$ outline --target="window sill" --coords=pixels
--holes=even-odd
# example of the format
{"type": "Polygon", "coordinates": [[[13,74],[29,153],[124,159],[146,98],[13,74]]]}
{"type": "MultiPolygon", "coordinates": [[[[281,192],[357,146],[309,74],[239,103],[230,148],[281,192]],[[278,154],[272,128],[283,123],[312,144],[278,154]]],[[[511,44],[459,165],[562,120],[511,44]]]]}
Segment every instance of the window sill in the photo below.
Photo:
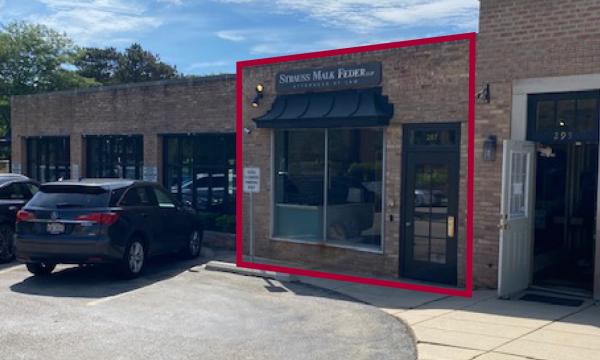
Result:
{"type": "Polygon", "coordinates": [[[320,241],[320,242],[304,240],[293,239],[276,237],[270,237],[270,240],[273,241],[287,242],[300,244],[307,245],[321,246],[335,248],[340,248],[369,253],[381,255],[384,253],[382,249],[375,249],[370,247],[351,245],[341,244],[329,242],[320,241]]]}

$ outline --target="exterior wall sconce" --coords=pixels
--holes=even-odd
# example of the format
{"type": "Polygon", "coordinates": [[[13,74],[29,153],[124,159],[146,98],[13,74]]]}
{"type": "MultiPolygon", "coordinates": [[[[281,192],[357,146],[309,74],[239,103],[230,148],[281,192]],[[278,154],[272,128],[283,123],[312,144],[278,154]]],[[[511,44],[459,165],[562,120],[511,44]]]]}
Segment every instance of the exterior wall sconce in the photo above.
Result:
{"type": "Polygon", "coordinates": [[[490,85],[488,82],[476,95],[477,100],[481,103],[485,103],[489,104],[491,102],[490,85]]]}
{"type": "Polygon", "coordinates": [[[264,89],[264,85],[259,83],[260,84],[257,84],[255,88],[256,94],[252,101],[251,106],[255,108],[258,108],[260,104],[260,100],[262,99],[264,95],[263,96],[264,89]]]}
{"type": "Polygon", "coordinates": [[[497,136],[493,135],[489,135],[484,141],[483,146],[483,160],[486,161],[495,161],[496,156],[497,142],[497,136]]]}

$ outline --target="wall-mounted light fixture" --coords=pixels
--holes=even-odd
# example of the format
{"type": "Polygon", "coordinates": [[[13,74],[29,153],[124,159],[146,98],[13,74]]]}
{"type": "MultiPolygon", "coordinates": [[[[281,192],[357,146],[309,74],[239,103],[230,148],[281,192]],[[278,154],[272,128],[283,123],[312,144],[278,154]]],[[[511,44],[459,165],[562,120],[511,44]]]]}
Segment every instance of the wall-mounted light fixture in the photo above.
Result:
{"type": "Polygon", "coordinates": [[[483,146],[483,160],[486,161],[495,161],[496,156],[497,142],[497,136],[493,135],[489,135],[484,141],[483,146]]]}
{"type": "Polygon", "coordinates": [[[476,95],[476,99],[481,103],[485,103],[489,104],[491,101],[490,85],[488,82],[476,95]]]}
{"type": "Polygon", "coordinates": [[[263,98],[264,86],[265,85],[258,83],[255,88],[256,94],[252,101],[251,106],[255,108],[259,107],[260,103],[260,100],[263,98]]]}
{"type": "Polygon", "coordinates": [[[243,130],[245,134],[251,134],[252,130],[252,129],[248,127],[244,127],[243,130]]]}

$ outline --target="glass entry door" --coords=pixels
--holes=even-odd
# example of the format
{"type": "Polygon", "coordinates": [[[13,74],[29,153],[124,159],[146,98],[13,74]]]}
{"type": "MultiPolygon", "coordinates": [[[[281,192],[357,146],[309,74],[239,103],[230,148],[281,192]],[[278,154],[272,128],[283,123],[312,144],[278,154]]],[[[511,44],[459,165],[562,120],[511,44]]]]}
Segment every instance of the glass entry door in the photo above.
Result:
{"type": "Polygon", "coordinates": [[[458,146],[459,142],[458,125],[442,124],[423,128],[407,126],[405,132],[408,143],[404,148],[404,188],[402,201],[403,217],[401,233],[403,237],[401,252],[401,275],[408,278],[454,285],[457,281],[457,251],[459,163],[458,146]]]}

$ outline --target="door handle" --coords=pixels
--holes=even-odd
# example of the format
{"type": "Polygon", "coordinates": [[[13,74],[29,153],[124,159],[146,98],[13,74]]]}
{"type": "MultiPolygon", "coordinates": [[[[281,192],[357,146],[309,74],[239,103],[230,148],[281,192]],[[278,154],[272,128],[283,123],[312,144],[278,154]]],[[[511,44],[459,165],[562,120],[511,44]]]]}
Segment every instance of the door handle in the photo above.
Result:
{"type": "Polygon", "coordinates": [[[10,211],[14,211],[19,209],[19,207],[17,206],[12,205],[14,206],[9,206],[8,209],[10,211]]]}
{"type": "Polygon", "coordinates": [[[509,227],[508,221],[506,216],[502,216],[500,220],[500,222],[497,226],[498,229],[503,230],[507,230],[509,227]]]}
{"type": "Polygon", "coordinates": [[[448,216],[447,219],[447,236],[451,238],[455,237],[455,217],[453,216],[448,216]]]}

